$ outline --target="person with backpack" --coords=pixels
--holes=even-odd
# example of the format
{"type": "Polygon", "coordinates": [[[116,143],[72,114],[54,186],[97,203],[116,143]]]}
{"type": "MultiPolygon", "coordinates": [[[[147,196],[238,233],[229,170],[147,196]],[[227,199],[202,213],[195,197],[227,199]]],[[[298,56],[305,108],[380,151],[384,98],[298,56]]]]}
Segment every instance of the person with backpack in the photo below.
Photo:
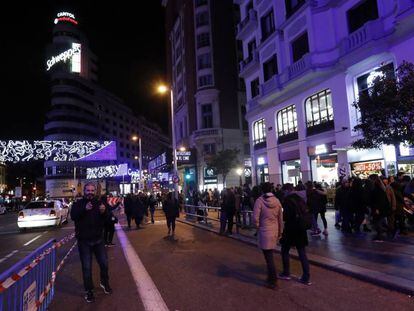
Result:
{"type": "Polygon", "coordinates": [[[163,210],[165,214],[166,218],[167,225],[168,231],[168,236],[174,237],[176,224],[175,223],[177,217],[179,217],[179,204],[177,199],[175,199],[174,194],[173,192],[169,192],[166,199],[163,203],[163,210]]]}
{"type": "Polygon", "coordinates": [[[282,212],[282,207],[280,201],[275,197],[271,191],[273,186],[267,182],[262,184],[263,195],[256,200],[254,207],[253,216],[254,222],[258,230],[257,239],[258,237],[258,245],[262,250],[267,266],[267,272],[268,276],[267,278],[266,287],[273,289],[277,289],[277,276],[273,253],[277,243],[280,238],[283,229],[282,212]]]}
{"type": "Polygon", "coordinates": [[[307,206],[303,198],[293,191],[293,184],[285,184],[284,187],[285,197],[283,203],[283,211],[284,229],[280,242],[282,246],[281,251],[283,267],[283,272],[279,276],[280,279],[289,280],[291,279],[290,272],[290,261],[289,252],[291,247],[296,247],[302,267],[303,273],[299,281],[304,284],[311,285],[310,278],[310,270],[305,248],[308,244],[307,230],[311,227],[312,219],[308,217],[313,215],[307,210],[307,206]]]}

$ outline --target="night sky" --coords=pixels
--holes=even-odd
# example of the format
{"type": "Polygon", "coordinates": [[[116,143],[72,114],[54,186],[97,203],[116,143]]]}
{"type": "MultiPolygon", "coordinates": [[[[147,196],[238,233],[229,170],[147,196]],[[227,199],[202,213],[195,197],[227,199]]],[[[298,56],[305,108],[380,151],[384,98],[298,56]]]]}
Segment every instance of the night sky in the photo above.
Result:
{"type": "Polygon", "coordinates": [[[79,26],[89,39],[90,47],[99,59],[99,84],[122,99],[136,112],[159,124],[167,134],[168,128],[168,101],[154,92],[155,82],[165,80],[165,54],[164,11],[160,0],[132,1],[55,1],[9,1],[6,9],[2,11],[2,35],[0,43],[0,51],[2,55],[1,110],[1,124],[0,139],[42,139],[45,112],[50,108],[49,87],[49,78],[45,71],[46,47],[52,40],[53,19],[58,11],[67,11],[74,13],[79,23],[79,26]],[[134,7],[139,5],[139,11],[134,7]]]}

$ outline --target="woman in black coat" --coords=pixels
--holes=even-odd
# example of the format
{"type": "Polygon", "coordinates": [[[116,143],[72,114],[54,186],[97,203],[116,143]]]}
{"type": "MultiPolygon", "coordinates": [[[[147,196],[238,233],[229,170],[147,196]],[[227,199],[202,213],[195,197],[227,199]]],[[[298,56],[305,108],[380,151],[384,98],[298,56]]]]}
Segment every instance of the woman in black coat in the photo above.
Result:
{"type": "Polygon", "coordinates": [[[174,236],[175,230],[175,221],[178,216],[179,218],[179,206],[178,199],[177,201],[174,197],[174,193],[173,192],[169,192],[166,199],[163,204],[163,210],[165,214],[167,223],[168,231],[168,235],[174,236]]]}

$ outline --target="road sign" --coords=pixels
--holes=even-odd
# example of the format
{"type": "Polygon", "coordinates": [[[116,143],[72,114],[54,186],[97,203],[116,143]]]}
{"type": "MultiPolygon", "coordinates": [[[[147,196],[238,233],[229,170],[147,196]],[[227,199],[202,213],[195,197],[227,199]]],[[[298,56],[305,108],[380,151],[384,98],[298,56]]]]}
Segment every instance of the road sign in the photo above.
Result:
{"type": "Polygon", "coordinates": [[[179,176],[175,175],[173,175],[172,178],[173,183],[175,183],[175,184],[179,183],[180,179],[179,176]]]}

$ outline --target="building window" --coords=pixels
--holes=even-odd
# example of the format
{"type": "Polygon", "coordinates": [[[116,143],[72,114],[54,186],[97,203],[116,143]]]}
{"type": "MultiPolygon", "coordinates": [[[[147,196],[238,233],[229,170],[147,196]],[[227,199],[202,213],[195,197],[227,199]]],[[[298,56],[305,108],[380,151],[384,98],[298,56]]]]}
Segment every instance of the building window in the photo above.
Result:
{"type": "Polygon", "coordinates": [[[204,75],[199,77],[199,87],[209,86],[213,85],[212,76],[213,75],[204,75]]]}
{"type": "Polygon", "coordinates": [[[200,48],[205,47],[210,45],[210,38],[209,33],[202,33],[198,35],[197,36],[197,48],[200,48]]]}
{"type": "Polygon", "coordinates": [[[351,9],[347,11],[347,15],[349,34],[357,30],[363,26],[368,21],[377,19],[379,17],[377,4],[377,0],[362,0],[358,5],[351,9]]]}
{"type": "Polygon", "coordinates": [[[203,153],[206,155],[212,155],[216,154],[216,146],[213,142],[212,144],[204,144],[203,147],[203,153]]]}
{"type": "Polygon", "coordinates": [[[259,78],[254,79],[256,80],[251,81],[251,97],[253,98],[259,95],[260,91],[260,87],[259,78]]]}
{"type": "Polygon", "coordinates": [[[201,12],[197,14],[196,15],[196,27],[199,27],[204,26],[209,24],[209,15],[207,11],[203,11],[205,12],[201,12]]]}
{"type": "Polygon", "coordinates": [[[208,2],[208,0],[195,0],[195,7],[198,7],[202,5],[206,5],[208,2]]]}
{"type": "Polygon", "coordinates": [[[264,81],[270,80],[269,79],[278,73],[277,58],[276,54],[275,53],[272,57],[263,64],[263,67],[264,81]]]}
{"type": "Polygon", "coordinates": [[[212,128],[213,126],[213,119],[212,104],[205,104],[201,106],[202,110],[201,109],[202,115],[202,128],[212,128]]]}
{"type": "Polygon", "coordinates": [[[211,68],[211,57],[210,53],[204,53],[206,54],[199,55],[198,58],[198,67],[199,71],[201,69],[211,68]]]}
{"type": "Polygon", "coordinates": [[[306,54],[309,52],[308,35],[306,31],[304,34],[303,34],[292,42],[292,52],[293,62],[297,62],[299,60],[306,54]]]}
{"type": "Polygon", "coordinates": [[[256,40],[254,39],[250,41],[247,46],[248,50],[248,59],[251,60],[252,60],[254,55],[253,54],[256,49],[256,40]]]}
{"type": "Polygon", "coordinates": [[[313,95],[307,98],[305,102],[306,116],[307,127],[310,128],[325,123],[333,122],[333,112],[331,91],[328,89],[313,95]]]}
{"type": "Polygon", "coordinates": [[[263,119],[261,119],[253,123],[253,144],[256,145],[262,143],[266,141],[266,135],[265,120],[263,119]]]}
{"type": "Polygon", "coordinates": [[[294,14],[306,1],[307,0],[285,0],[286,12],[286,18],[288,18],[294,14]]]}
{"type": "Polygon", "coordinates": [[[278,136],[282,136],[290,134],[298,132],[297,131],[297,118],[296,109],[295,105],[291,105],[279,111],[277,115],[278,131],[278,136]]]}
{"type": "Polygon", "coordinates": [[[261,26],[262,38],[262,42],[268,38],[274,31],[275,29],[274,20],[274,16],[273,9],[270,10],[270,11],[261,18],[261,26]]]}

